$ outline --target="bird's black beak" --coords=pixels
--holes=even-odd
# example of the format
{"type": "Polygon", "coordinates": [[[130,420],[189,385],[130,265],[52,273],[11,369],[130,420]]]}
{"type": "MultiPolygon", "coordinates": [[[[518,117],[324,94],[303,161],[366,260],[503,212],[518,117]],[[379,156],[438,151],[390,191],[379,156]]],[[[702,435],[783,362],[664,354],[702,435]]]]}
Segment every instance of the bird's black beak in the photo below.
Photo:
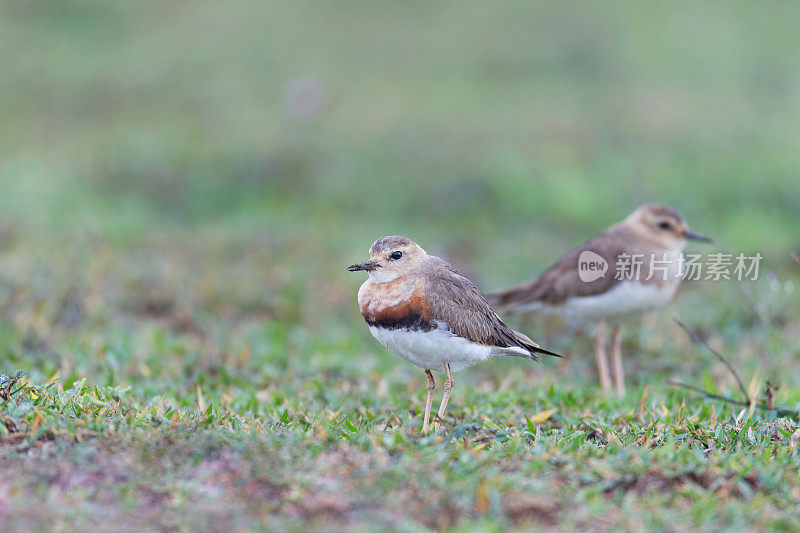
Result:
{"type": "Polygon", "coordinates": [[[702,234],[688,230],[686,230],[683,235],[687,239],[696,241],[709,243],[713,242],[711,238],[702,234]]]}
{"type": "Polygon", "coordinates": [[[347,267],[347,270],[352,272],[361,271],[370,271],[375,269],[379,267],[380,265],[374,262],[366,261],[361,263],[357,263],[347,267]]]}

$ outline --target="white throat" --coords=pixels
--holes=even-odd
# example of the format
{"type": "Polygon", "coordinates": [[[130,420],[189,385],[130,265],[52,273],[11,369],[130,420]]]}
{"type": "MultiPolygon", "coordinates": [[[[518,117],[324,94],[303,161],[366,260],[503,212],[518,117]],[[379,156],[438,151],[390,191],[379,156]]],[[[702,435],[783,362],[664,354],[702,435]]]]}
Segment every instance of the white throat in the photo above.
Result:
{"type": "Polygon", "coordinates": [[[399,273],[392,271],[386,271],[380,268],[378,268],[368,272],[369,279],[371,283],[375,284],[379,284],[391,282],[395,280],[399,277],[399,273]]]}
{"type": "Polygon", "coordinates": [[[688,242],[686,239],[680,239],[670,245],[671,249],[674,253],[678,253],[682,252],[685,247],[687,246],[688,242]]]}

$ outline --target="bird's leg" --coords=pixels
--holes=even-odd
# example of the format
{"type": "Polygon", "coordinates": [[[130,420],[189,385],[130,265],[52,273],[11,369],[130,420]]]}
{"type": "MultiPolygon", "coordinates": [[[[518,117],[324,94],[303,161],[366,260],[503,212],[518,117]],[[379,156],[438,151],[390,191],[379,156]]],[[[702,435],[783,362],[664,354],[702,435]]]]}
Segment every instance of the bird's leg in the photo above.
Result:
{"type": "Polygon", "coordinates": [[[425,434],[429,433],[430,427],[429,423],[433,397],[436,385],[433,375],[429,369],[424,369],[427,377],[427,394],[422,433],[425,434]]]}
{"type": "Polygon", "coordinates": [[[444,390],[442,401],[436,418],[434,424],[434,433],[438,433],[440,424],[444,417],[447,404],[451,393],[454,387],[454,381],[449,364],[445,362],[444,367],[446,375],[446,379],[443,386],[444,390]]]}
{"type": "Polygon", "coordinates": [[[614,378],[617,396],[621,397],[625,394],[624,375],[622,360],[620,330],[620,325],[615,325],[612,331],[611,341],[612,359],[614,378]]]}
{"type": "Polygon", "coordinates": [[[608,394],[610,389],[611,383],[605,347],[606,329],[606,325],[605,320],[601,320],[598,324],[595,341],[595,347],[598,370],[601,386],[604,394],[608,394]]]}

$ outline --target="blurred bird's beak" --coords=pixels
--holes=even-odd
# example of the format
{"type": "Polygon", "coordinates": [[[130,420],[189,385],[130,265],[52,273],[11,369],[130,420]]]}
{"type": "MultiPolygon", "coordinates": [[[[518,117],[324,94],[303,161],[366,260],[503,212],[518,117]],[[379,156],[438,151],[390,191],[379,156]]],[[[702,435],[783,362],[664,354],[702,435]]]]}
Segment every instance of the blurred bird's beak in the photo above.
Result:
{"type": "Polygon", "coordinates": [[[347,270],[352,272],[359,271],[370,271],[381,266],[374,262],[368,261],[360,263],[354,264],[348,267],[347,266],[347,270]]]}
{"type": "Polygon", "coordinates": [[[702,234],[688,230],[683,234],[686,239],[709,243],[713,242],[711,238],[702,234]]]}

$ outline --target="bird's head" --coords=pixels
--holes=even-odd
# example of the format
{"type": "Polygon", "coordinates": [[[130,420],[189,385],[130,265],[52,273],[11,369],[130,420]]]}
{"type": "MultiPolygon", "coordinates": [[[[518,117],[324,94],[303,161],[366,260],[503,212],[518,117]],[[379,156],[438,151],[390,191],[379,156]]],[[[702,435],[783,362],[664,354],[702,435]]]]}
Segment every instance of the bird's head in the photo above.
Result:
{"type": "Polygon", "coordinates": [[[348,271],[367,271],[372,283],[386,283],[412,273],[423,264],[427,254],[421,247],[409,239],[401,236],[385,236],[375,241],[369,249],[370,257],[368,261],[354,264],[348,267],[348,271]]]}
{"type": "Polygon", "coordinates": [[[705,242],[711,242],[710,237],[691,231],[681,214],[676,209],[662,204],[652,203],[643,205],[638,208],[625,219],[625,223],[630,226],[633,230],[651,240],[671,249],[683,249],[689,240],[705,242]]]}

